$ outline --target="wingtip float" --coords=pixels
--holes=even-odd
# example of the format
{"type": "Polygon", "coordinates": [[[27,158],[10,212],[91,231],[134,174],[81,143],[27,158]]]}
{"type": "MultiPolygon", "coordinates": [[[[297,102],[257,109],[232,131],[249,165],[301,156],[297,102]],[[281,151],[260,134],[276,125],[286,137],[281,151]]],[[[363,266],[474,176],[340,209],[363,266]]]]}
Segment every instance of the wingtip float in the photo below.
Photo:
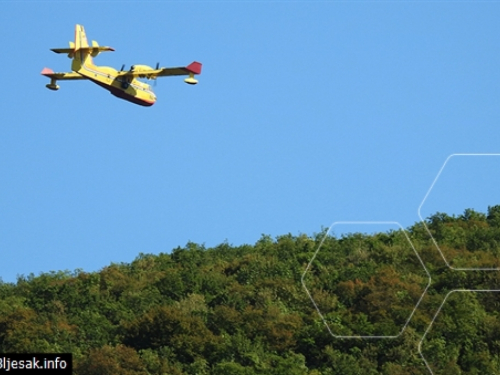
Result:
{"type": "Polygon", "coordinates": [[[62,80],[89,80],[107,90],[115,96],[133,103],[144,106],[152,106],[157,99],[150,85],[137,79],[142,78],[155,81],[158,77],[169,76],[188,76],[184,81],[192,86],[198,82],[195,76],[201,74],[202,64],[195,61],[185,67],[160,68],[158,63],[155,69],[146,65],[132,65],[131,70],[124,70],[125,65],[119,70],[110,67],[94,65],[93,58],[103,52],[114,51],[113,47],[99,46],[95,40],[89,45],[83,26],[75,25],[75,42],[69,42],[69,48],[55,48],[50,50],[59,54],[66,54],[72,61],[71,72],[56,73],[52,69],[44,68],[40,74],[51,79],[50,83],[45,86],[49,89],[55,91],[60,89],[56,82],[62,80]]]}

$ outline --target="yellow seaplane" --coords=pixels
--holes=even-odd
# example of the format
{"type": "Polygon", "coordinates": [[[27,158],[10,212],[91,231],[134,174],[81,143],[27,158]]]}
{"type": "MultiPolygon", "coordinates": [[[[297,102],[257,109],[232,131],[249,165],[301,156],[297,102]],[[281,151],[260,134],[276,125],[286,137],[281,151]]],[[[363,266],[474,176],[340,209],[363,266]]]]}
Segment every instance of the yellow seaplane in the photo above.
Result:
{"type": "Polygon", "coordinates": [[[95,40],[90,47],[83,26],[76,24],[75,33],[75,42],[69,42],[70,48],[62,48],[50,49],[56,53],[65,54],[72,60],[71,72],[58,73],[48,68],[44,68],[41,73],[52,81],[45,86],[51,90],[58,90],[59,86],[55,83],[59,80],[89,80],[106,89],[115,96],[142,106],[152,106],[157,99],[149,84],[142,82],[137,78],[154,80],[158,77],[167,76],[188,76],[184,81],[192,86],[198,82],[194,76],[201,74],[202,64],[196,61],[185,67],[161,68],[157,64],[156,69],[146,65],[132,65],[130,70],[124,70],[124,65],[119,72],[114,68],[94,65],[92,58],[105,51],[114,51],[112,47],[100,46],[95,40]]]}

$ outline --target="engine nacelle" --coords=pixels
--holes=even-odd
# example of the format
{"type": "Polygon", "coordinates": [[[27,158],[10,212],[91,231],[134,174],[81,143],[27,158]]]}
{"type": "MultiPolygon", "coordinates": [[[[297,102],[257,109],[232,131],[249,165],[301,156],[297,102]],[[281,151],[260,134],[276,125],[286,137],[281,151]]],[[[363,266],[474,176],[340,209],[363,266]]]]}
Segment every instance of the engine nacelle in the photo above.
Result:
{"type": "Polygon", "coordinates": [[[131,67],[131,71],[138,72],[146,72],[154,70],[152,67],[145,65],[132,65],[131,67]]]}
{"type": "Polygon", "coordinates": [[[96,57],[100,52],[98,47],[99,47],[98,43],[97,42],[93,40],[92,42],[92,46],[93,48],[91,52],[91,56],[94,57],[96,57]]]}
{"type": "Polygon", "coordinates": [[[69,44],[70,48],[72,51],[67,54],[68,58],[73,59],[74,57],[74,53],[75,43],[74,43],[71,41],[69,41],[69,44]]]}

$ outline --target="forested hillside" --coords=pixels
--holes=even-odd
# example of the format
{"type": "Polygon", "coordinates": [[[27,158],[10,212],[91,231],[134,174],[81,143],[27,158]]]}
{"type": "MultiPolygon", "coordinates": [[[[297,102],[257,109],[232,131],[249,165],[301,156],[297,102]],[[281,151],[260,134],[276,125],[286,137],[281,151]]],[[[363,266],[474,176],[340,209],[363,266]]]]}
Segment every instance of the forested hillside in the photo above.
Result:
{"type": "Polygon", "coordinates": [[[112,264],[97,272],[56,272],[19,278],[16,284],[0,283],[0,352],[73,352],[75,375],[186,374],[238,375],[242,374],[313,375],[430,374],[417,350],[422,339],[422,352],[435,374],[500,374],[500,292],[453,292],[443,304],[448,292],[458,289],[500,289],[500,273],[494,270],[466,271],[461,268],[500,268],[500,206],[492,206],[486,214],[468,210],[458,217],[439,213],[427,219],[426,224],[433,238],[421,222],[406,230],[371,235],[355,234],[341,237],[325,236],[326,231],[313,235],[285,235],[274,238],[264,235],[253,245],[234,246],[225,243],[211,249],[192,242],[167,254],[141,254],[130,264],[112,264]],[[346,339],[345,336],[389,336],[393,338],[346,339]],[[441,305],[442,309],[424,338],[423,336],[441,305]],[[436,245],[448,262],[456,271],[447,266],[436,245]]]}

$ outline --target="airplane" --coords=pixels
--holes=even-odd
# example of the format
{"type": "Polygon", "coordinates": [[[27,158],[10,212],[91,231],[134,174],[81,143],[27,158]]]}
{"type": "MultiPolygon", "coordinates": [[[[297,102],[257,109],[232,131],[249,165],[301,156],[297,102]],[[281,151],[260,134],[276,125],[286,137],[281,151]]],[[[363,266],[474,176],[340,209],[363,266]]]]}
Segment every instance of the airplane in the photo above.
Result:
{"type": "Polygon", "coordinates": [[[51,90],[58,90],[59,86],[55,83],[59,80],[89,80],[109,91],[114,96],[142,106],[152,106],[157,99],[149,84],[142,82],[137,78],[144,78],[155,81],[157,77],[168,76],[189,76],[183,81],[192,85],[198,83],[194,76],[201,74],[202,64],[195,61],[186,67],[162,68],[157,64],[155,68],[145,65],[132,65],[129,71],[124,71],[125,65],[118,71],[110,67],[94,65],[92,58],[106,51],[114,51],[112,47],[100,46],[93,40],[91,47],[88,43],[84,27],[77,24],[75,28],[75,42],[69,42],[70,48],[56,48],[50,50],[59,54],[66,54],[72,61],[71,72],[63,72],[57,73],[46,67],[40,73],[51,79],[50,83],[45,86],[51,90]]]}

